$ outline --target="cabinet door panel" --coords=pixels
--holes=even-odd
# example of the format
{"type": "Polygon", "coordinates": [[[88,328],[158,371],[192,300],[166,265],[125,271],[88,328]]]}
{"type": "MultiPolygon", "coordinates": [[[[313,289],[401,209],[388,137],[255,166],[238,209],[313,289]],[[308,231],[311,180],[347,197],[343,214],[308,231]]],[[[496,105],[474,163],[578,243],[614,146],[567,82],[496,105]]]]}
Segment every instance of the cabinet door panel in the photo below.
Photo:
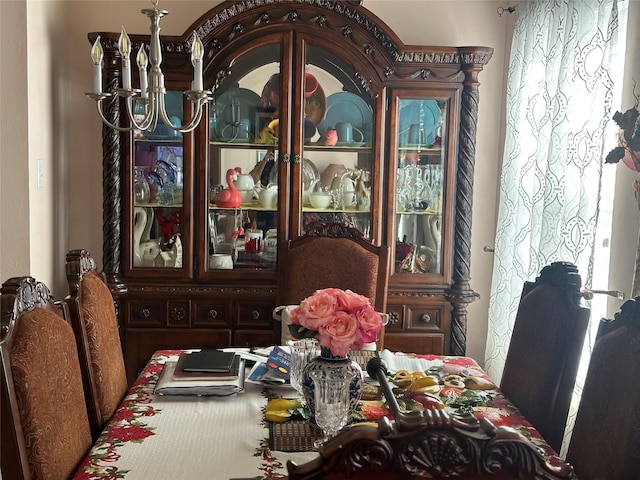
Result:
{"type": "Polygon", "coordinates": [[[294,231],[304,234],[307,225],[318,220],[346,222],[361,229],[367,238],[373,238],[373,200],[375,180],[374,162],[375,138],[375,100],[373,94],[354,79],[363,74],[352,60],[330,49],[330,44],[319,46],[314,38],[305,38],[305,63],[295,83],[300,105],[303,105],[304,122],[300,122],[301,127],[303,164],[301,169],[295,165],[293,186],[294,202],[299,202],[302,215],[300,228],[294,225],[294,231]]]}
{"type": "MultiPolygon", "coordinates": [[[[144,276],[151,274],[148,269],[154,269],[153,276],[183,277],[183,243],[188,245],[190,241],[189,228],[186,222],[184,180],[186,166],[184,154],[183,134],[172,129],[160,121],[155,129],[135,132],[133,142],[133,157],[130,167],[131,188],[129,196],[132,200],[131,220],[128,225],[131,239],[128,266],[132,267],[132,273],[144,276]]],[[[181,92],[169,90],[165,97],[167,112],[174,126],[180,126],[183,120],[183,96],[181,92]]]]}
{"type": "Polygon", "coordinates": [[[281,119],[281,105],[285,102],[287,82],[280,80],[281,35],[265,38],[265,44],[250,49],[234,59],[230,74],[214,93],[214,101],[210,109],[208,134],[207,193],[208,222],[206,248],[209,256],[203,270],[219,277],[227,275],[229,270],[274,271],[277,257],[277,230],[280,199],[280,184],[278,160],[281,132],[287,128],[287,121],[281,119]]]}
{"type": "Polygon", "coordinates": [[[456,128],[451,124],[450,110],[455,102],[455,91],[435,90],[430,92],[397,91],[392,101],[392,109],[396,117],[395,128],[391,133],[394,174],[390,181],[390,193],[395,202],[395,212],[390,220],[393,245],[392,249],[394,280],[403,283],[421,283],[428,276],[446,277],[450,276],[448,259],[452,225],[452,206],[449,200],[454,184],[455,147],[452,142],[456,128]]]}

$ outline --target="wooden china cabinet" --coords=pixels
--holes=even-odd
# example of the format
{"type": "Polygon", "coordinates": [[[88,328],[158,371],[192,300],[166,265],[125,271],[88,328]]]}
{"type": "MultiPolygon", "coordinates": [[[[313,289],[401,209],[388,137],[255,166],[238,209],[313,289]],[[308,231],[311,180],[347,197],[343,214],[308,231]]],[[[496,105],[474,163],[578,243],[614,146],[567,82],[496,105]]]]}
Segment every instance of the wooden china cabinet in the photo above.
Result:
{"type": "MultiPolygon", "coordinates": [[[[156,348],[171,348],[269,345],[279,340],[279,326],[272,318],[277,286],[278,246],[304,233],[306,225],[315,220],[341,220],[356,226],[375,244],[388,244],[392,250],[387,310],[392,316],[385,335],[386,348],[436,354],[465,354],[466,305],[477,297],[469,285],[471,214],[479,74],[493,53],[489,47],[438,47],[405,45],[386,25],[357,2],[322,0],[225,1],[200,17],[180,36],[162,36],[163,69],[167,90],[167,111],[173,122],[188,121],[193,110],[181,92],[189,90],[193,72],[190,56],[192,32],[197,31],[205,45],[204,83],[213,93],[204,121],[192,133],[176,134],[162,125],[151,132],[122,133],[103,127],[104,203],[104,269],[118,307],[129,375],[132,379],[156,348]],[[237,194],[242,200],[238,207],[224,199],[237,194]]],[[[121,81],[118,33],[100,33],[105,54],[104,91],[117,89],[121,81]]],[[[115,124],[128,126],[123,101],[113,100],[105,106],[105,116],[115,124]]],[[[149,35],[130,35],[134,53],[149,35]]],[[[99,33],[88,35],[92,43],[99,33]]]]}

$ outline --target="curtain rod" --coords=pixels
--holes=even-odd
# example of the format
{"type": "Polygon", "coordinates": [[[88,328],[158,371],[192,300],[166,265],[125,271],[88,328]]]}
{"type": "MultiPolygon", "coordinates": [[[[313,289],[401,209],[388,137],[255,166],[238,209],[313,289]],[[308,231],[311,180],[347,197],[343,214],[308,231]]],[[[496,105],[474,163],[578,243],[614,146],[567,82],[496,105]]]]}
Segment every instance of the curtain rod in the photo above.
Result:
{"type": "Polygon", "coordinates": [[[508,13],[512,13],[516,10],[516,6],[514,5],[515,6],[503,7],[498,7],[497,10],[498,15],[501,16],[506,12],[508,13]]]}

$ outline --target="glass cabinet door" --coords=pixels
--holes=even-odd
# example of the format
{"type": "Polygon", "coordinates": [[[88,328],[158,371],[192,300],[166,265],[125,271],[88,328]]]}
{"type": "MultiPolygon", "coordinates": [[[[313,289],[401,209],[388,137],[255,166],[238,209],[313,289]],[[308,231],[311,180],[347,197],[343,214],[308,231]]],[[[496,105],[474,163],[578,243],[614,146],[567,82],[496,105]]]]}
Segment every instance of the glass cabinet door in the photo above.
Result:
{"type": "MultiPolygon", "coordinates": [[[[184,209],[183,175],[184,171],[182,134],[173,130],[161,123],[152,131],[134,132],[134,158],[131,179],[132,196],[134,205],[132,224],[132,264],[134,268],[167,268],[174,269],[182,267],[182,242],[184,209]]],[[[181,92],[169,91],[166,96],[166,104],[167,112],[173,124],[179,127],[182,117],[182,96],[181,92]]]]}
{"type": "Polygon", "coordinates": [[[208,270],[254,269],[276,270],[277,250],[278,192],[279,188],[278,159],[280,130],[279,113],[282,92],[280,78],[280,44],[271,43],[247,52],[234,62],[234,69],[215,92],[209,115],[208,194],[208,270]]]}
{"type": "Polygon", "coordinates": [[[445,183],[446,147],[447,140],[445,127],[447,114],[448,102],[431,98],[409,98],[398,98],[396,105],[397,118],[395,136],[396,151],[395,190],[396,208],[395,212],[394,233],[395,248],[393,265],[395,274],[442,274],[442,230],[444,216],[443,193],[445,183]]]}
{"type": "Polygon", "coordinates": [[[307,225],[315,221],[342,221],[359,228],[367,237],[371,239],[372,152],[374,124],[374,104],[371,97],[356,80],[357,76],[355,68],[327,49],[308,42],[305,52],[304,78],[302,88],[304,118],[301,130],[303,137],[303,160],[301,176],[302,210],[301,234],[305,233],[307,225]]]}

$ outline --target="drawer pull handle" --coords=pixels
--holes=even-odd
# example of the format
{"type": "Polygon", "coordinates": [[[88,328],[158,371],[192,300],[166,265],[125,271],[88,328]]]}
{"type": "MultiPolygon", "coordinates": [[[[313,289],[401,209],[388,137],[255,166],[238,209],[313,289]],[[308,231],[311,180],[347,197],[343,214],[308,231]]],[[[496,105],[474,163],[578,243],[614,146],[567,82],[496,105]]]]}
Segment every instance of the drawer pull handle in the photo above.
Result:
{"type": "Polygon", "coordinates": [[[214,309],[210,309],[208,312],[208,317],[211,319],[216,319],[218,315],[218,312],[214,309]]]}
{"type": "Polygon", "coordinates": [[[183,321],[184,320],[186,316],[186,312],[184,308],[180,307],[178,308],[174,308],[171,315],[173,319],[179,322],[183,321]]]}
{"type": "Polygon", "coordinates": [[[258,320],[260,317],[260,313],[258,311],[254,310],[251,312],[251,316],[253,320],[258,320]]]}
{"type": "Polygon", "coordinates": [[[147,308],[143,308],[141,311],[141,313],[142,317],[147,318],[149,318],[151,314],[150,310],[147,308]]]}
{"type": "Polygon", "coordinates": [[[427,324],[430,323],[431,319],[430,315],[425,313],[421,315],[420,315],[418,319],[419,322],[423,324],[427,324]]]}

